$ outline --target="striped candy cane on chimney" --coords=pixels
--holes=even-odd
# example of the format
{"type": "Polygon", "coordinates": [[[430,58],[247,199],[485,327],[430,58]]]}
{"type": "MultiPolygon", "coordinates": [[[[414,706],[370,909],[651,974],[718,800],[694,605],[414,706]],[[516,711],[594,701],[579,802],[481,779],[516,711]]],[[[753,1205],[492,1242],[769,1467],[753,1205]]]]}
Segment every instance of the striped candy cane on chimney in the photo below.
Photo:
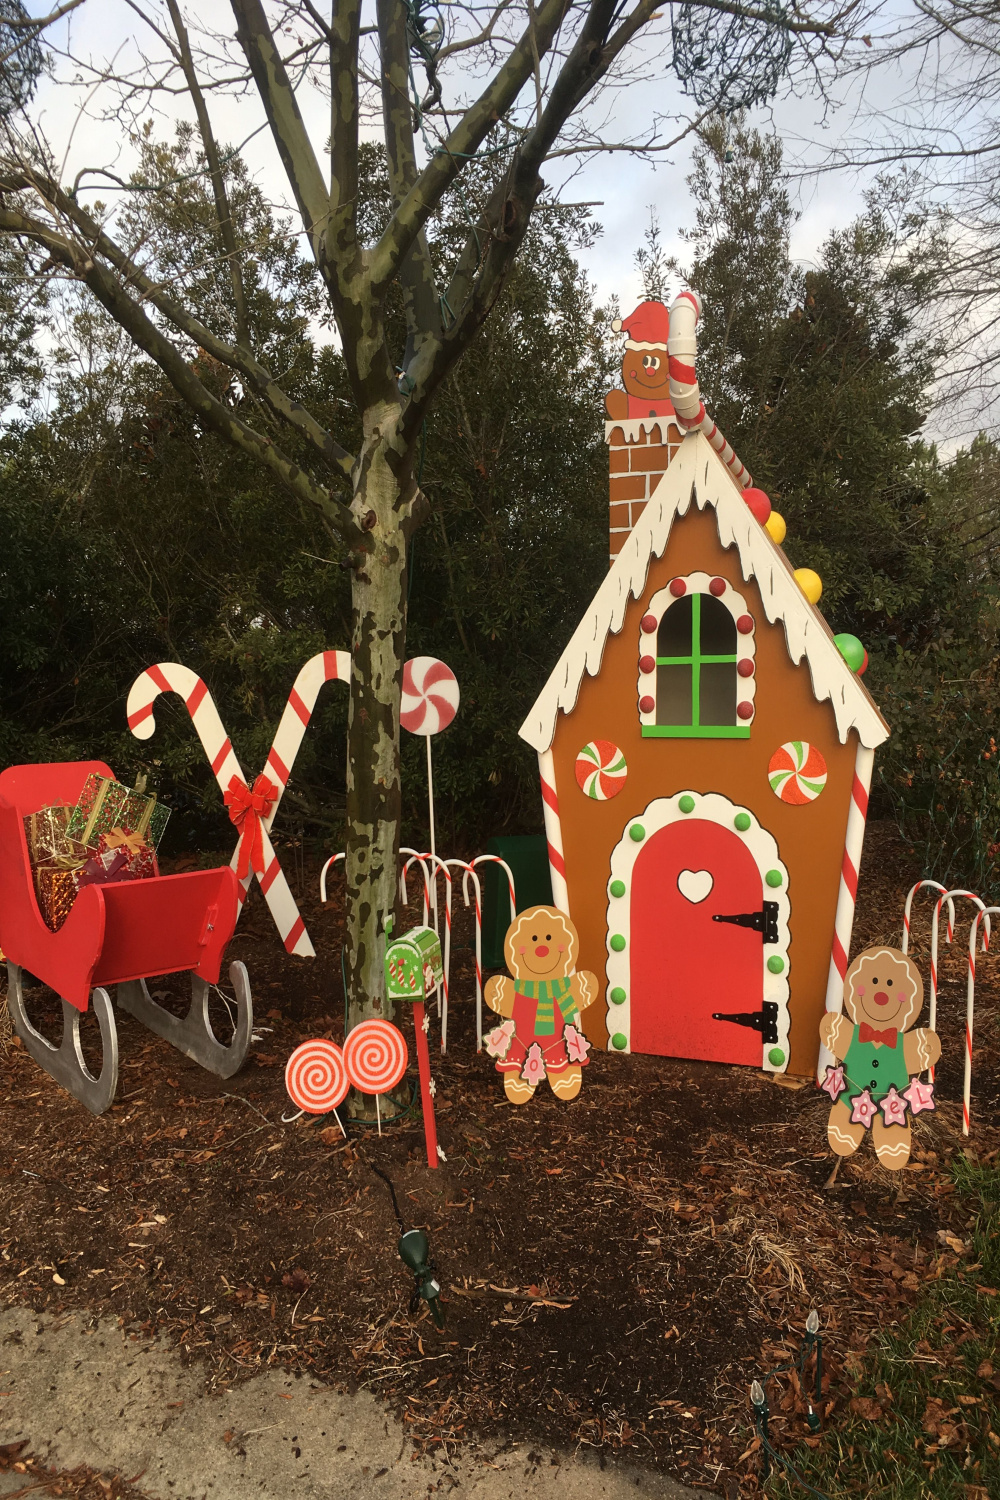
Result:
{"type": "MultiPolygon", "coordinates": [[[[553,753],[551,749],[538,752],[539,769],[543,806],[544,824],[547,844],[554,905],[568,916],[570,915],[558,796],[557,791],[553,753]]],[[[517,910],[512,901],[512,911],[517,910]]]]}
{"type": "Polygon", "coordinates": [[[988,951],[990,914],[1000,915],[1000,906],[992,906],[977,912],[970,929],[968,962],[965,1064],[963,1084],[963,1135],[968,1136],[970,1131],[971,1079],[972,1059],[976,947],[979,922],[984,921],[984,933],[983,952],[988,951]]]}
{"type": "Polygon", "coordinates": [[[697,349],[696,327],[701,314],[701,305],[696,293],[686,290],[681,292],[671,305],[669,311],[668,355],[669,392],[679,424],[686,430],[700,430],[721,458],[739,487],[744,490],[752,485],[751,475],[705,410],[700,394],[695,365],[697,349]]]}
{"type": "MultiPolygon", "coordinates": [[[[847,969],[857,892],[858,874],[863,844],[874,758],[874,751],[858,743],[845,843],[825,1006],[828,1013],[840,1014],[843,1009],[843,989],[847,969]]],[[[816,1080],[821,1081],[834,1059],[825,1046],[820,1045],[816,1080]]]]}

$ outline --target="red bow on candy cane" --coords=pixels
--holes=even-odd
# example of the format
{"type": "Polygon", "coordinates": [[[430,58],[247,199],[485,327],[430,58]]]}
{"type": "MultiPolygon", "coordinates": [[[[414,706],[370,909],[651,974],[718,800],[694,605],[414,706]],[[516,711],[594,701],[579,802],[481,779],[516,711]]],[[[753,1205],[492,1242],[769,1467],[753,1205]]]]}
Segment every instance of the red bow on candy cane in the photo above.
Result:
{"type": "Polygon", "coordinates": [[[259,774],[251,788],[235,774],[230,780],[228,789],[224,794],[224,801],[229,810],[230,821],[241,831],[237,871],[238,879],[242,882],[251,870],[262,875],[264,868],[262,826],[278,796],[277,786],[265,774],[259,774]]]}
{"type": "Polygon", "coordinates": [[[898,1028],[887,1028],[883,1030],[872,1027],[866,1022],[861,1022],[859,1029],[859,1040],[863,1043],[880,1043],[895,1048],[897,1044],[898,1028]]]}

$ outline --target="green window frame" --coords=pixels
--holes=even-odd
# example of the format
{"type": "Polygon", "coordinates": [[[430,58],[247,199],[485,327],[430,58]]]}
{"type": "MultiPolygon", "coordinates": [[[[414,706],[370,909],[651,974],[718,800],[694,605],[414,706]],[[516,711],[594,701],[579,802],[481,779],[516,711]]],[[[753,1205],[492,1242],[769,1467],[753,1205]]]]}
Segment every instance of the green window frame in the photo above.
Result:
{"type": "MultiPolygon", "coordinates": [[[[691,654],[682,656],[656,656],[656,667],[671,666],[687,666],[691,673],[691,722],[687,724],[641,724],[641,737],[748,739],[751,733],[751,724],[704,725],[700,724],[701,669],[703,665],[718,664],[731,664],[735,675],[738,656],[736,652],[723,654],[701,654],[701,608],[702,592],[693,589],[690,595],[692,609],[691,630],[691,654]]],[[[670,603],[681,603],[677,600],[670,603]]]]}

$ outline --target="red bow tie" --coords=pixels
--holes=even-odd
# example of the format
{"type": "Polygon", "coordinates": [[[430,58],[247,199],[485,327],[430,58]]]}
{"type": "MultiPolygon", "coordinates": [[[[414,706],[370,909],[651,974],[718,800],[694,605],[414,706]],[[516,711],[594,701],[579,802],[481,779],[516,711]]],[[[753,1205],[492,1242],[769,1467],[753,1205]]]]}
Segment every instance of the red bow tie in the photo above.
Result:
{"type": "Polygon", "coordinates": [[[859,1040],[863,1043],[873,1043],[884,1044],[896,1048],[898,1037],[898,1028],[888,1028],[881,1030],[873,1027],[864,1021],[859,1027],[859,1040]]]}

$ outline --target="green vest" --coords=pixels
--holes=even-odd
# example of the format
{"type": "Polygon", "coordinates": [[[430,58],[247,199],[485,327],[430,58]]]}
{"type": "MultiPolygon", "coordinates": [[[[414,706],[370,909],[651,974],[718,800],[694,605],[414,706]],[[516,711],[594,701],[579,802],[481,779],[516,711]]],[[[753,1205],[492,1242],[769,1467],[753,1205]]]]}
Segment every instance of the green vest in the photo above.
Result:
{"type": "Polygon", "coordinates": [[[886,1095],[893,1083],[901,1093],[908,1085],[911,1079],[904,1060],[904,1034],[899,1032],[895,1048],[859,1040],[860,1027],[855,1025],[844,1062],[845,1076],[852,1099],[867,1088],[876,1103],[886,1095]]]}

